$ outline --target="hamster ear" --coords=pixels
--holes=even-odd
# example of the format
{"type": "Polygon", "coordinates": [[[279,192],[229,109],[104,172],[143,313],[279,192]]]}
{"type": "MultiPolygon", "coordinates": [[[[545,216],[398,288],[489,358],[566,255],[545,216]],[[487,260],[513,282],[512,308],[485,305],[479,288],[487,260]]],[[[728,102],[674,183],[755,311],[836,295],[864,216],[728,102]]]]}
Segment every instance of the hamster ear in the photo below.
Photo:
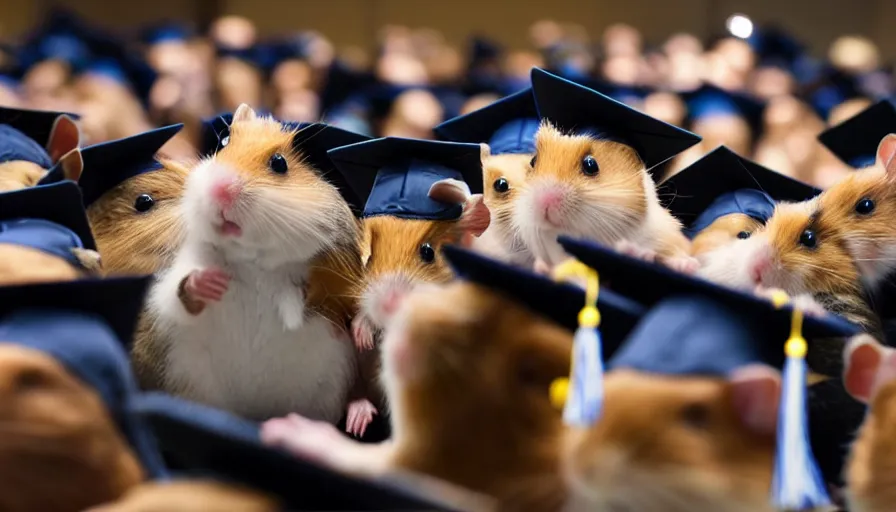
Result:
{"type": "Polygon", "coordinates": [[[896,351],[885,347],[885,354],[876,374],[870,397],[876,396],[879,391],[886,385],[891,382],[896,381],[896,351]]]}
{"type": "Polygon", "coordinates": [[[60,161],[65,179],[77,182],[82,174],[84,165],[83,158],[79,148],[75,148],[61,158],[60,161]]]}
{"type": "Polygon", "coordinates": [[[233,115],[232,122],[241,122],[252,121],[257,118],[257,114],[248,104],[242,103],[237,108],[233,115]]]}
{"type": "Polygon", "coordinates": [[[72,248],[71,250],[72,254],[76,257],[83,268],[87,270],[91,274],[99,274],[102,269],[102,263],[100,254],[96,251],[80,248],[72,248]]]}
{"type": "Polygon", "coordinates": [[[52,127],[46,149],[53,163],[57,163],[63,156],[68,154],[80,146],[80,132],[78,127],[74,120],[66,115],[61,115],[56,118],[52,127]]]}
{"type": "Polygon", "coordinates": [[[461,227],[464,231],[461,242],[463,246],[468,246],[472,244],[472,238],[481,236],[490,224],[490,211],[486,205],[482,194],[477,194],[469,197],[464,204],[464,210],[460,221],[461,227]]]}
{"type": "Polygon", "coordinates": [[[481,160],[484,161],[491,156],[490,150],[490,146],[486,143],[480,143],[480,152],[481,160]]]}
{"type": "Polygon", "coordinates": [[[470,192],[469,188],[465,182],[458,180],[449,178],[438,181],[432,184],[428,192],[429,198],[442,203],[449,204],[462,204],[466,202],[470,196],[470,192]]]}
{"type": "Polygon", "coordinates": [[[877,161],[891,172],[896,172],[896,169],[889,169],[891,163],[896,155],[896,134],[889,134],[882,139],[878,147],[876,155],[877,161]]]}
{"type": "Polygon", "coordinates": [[[872,336],[865,334],[860,334],[851,339],[844,350],[843,358],[845,363],[843,379],[845,388],[850,395],[860,402],[866,403],[870,401],[877,373],[885,356],[884,348],[872,336]]]}
{"type": "Polygon", "coordinates": [[[737,414],[745,426],[757,433],[768,435],[772,435],[776,432],[781,386],[781,377],[778,371],[768,366],[760,364],[750,364],[737,369],[729,376],[732,392],[732,403],[737,414]]]}

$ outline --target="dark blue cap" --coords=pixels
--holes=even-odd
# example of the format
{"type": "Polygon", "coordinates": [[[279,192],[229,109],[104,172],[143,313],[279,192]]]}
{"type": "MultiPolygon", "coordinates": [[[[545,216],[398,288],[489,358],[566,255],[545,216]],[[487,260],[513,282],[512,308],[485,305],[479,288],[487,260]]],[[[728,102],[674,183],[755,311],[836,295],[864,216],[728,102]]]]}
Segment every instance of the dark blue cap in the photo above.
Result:
{"type": "Polygon", "coordinates": [[[80,266],[80,262],[71,252],[72,248],[97,249],[82,202],[82,197],[78,186],[72,182],[61,182],[55,184],[32,187],[0,194],[0,244],[13,244],[31,247],[65,259],[76,266],[80,266]]]}
{"type": "Polygon", "coordinates": [[[269,48],[261,45],[255,45],[245,48],[237,48],[219,45],[216,48],[216,56],[219,58],[225,58],[238,59],[266,71],[270,60],[271,53],[269,48]]]}
{"type": "Polygon", "coordinates": [[[230,125],[232,122],[233,113],[224,113],[217,116],[203,120],[203,123],[200,137],[199,152],[201,156],[211,156],[224,147],[229,143],[230,131],[230,125]]]}
{"type": "Polygon", "coordinates": [[[813,87],[808,90],[806,94],[809,103],[820,117],[826,120],[833,109],[842,103],[851,99],[865,97],[858,79],[850,74],[832,68],[825,71],[820,81],[813,87]]]}
{"type": "Polygon", "coordinates": [[[492,154],[529,154],[535,152],[535,136],[540,124],[532,90],[526,89],[495,102],[488,106],[463,116],[446,121],[435,127],[434,131],[440,138],[450,141],[475,143],[488,142],[492,154]]]}
{"type": "Polygon", "coordinates": [[[469,144],[386,137],[334,149],[328,152],[330,159],[360,200],[365,201],[363,216],[388,215],[404,218],[434,220],[455,220],[462,214],[462,205],[441,203],[430,198],[428,194],[431,186],[438,181],[451,178],[467,183],[472,194],[482,193],[481,150],[479,144],[469,144]]]}
{"type": "Polygon", "coordinates": [[[347,64],[337,59],[333,61],[328,71],[326,81],[320,96],[321,111],[327,113],[349,99],[359,91],[364,90],[376,81],[373,74],[366,70],[360,70],[354,69],[347,64]]]}
{"type": "Polygon", "coordinates": [[[581,85],[590,88],[619,102],[627,104],[638,101],[642,101],[654,91],[651,88],[642,86],[614,83],[604,80],[587,78],[583,80],[573,80],[581,85]]]}
{"type": "Polygon", "coordinates": [[[738,155],[724,146],[720,146],[690,166],[660,184],[658,188],[658,195],[663,206],[688,228],[684,231],[691,238],[722,216],[735,213],[745,214],[763,223],[773,214],[775,203],[780,201],[799,202],[810,199],[822,192],[816,188],[766,168],[738,155]]]}
{"type": "MultiPolygon", "coordinates": [[[[455,246],[444,246],[442,252],[460,279],[482,285],[519,303],[530,310],[573,332],[578,328],[578,316],[585,303],[585,292],[581,288],[549,279],[526,270],[503,263],[455,246]]],[[[602,334],[602,347],[604,360],[612,355],[646,311],[644,307],[632,300],[606,289],[600,289],[597,307],[601,313],[602,321],[599,328],[602,334]]]]}
{"type": "Polygon", "coordinates": [[[36,164],[45,169],[52,167],[52,160],[44,148],[34,140],[18,130],[8,125],[0,125],[0,164],[13,161],[26,161],[36,164]]]}
{"type": "MultiPolygon", "coordinates": [[[[767,362],[778,367],[782,365],[785,357],[783,345],[790,332],[792,309],[788,306],[777,309],[770,301],[672,270],[660,265],[650,263],[621,254],[612,249],[594,243],[561,236],[559,241],[566,251],[610,280],[609,286],[612,290],[649,308],[654,307],[666,298],[678,295],[698,295],[726,306],[762,324],[764,331],[774,345],[777,359],[767,362]]],[[[803,333],[807,340],[826,338],[848,337],[860,332],[858,327],[835,315],[829,315],[822,318],[808,316],[804,318],[803,333]]],[[[813,350],[810,342],[809,359],[813,350]]]]}
{"type": "Polygon", "coordinates": [[[156,129],[129,137],[90,146],[81,150],[84,166],[79,182],[84,196],[84,204],[88,207],[105,193],[128,179],[141,174],[162,168],[155,156],[161,147],[183,128],[182,123],[156,129]]]}
{"type": "Polygon", "coordinates": [[[0,340],[43,352],[57,360],[71,373],[97,392],[120,431],[135,451],[148,475],[153,478],[164,477],[166,472],[153,438],[146,426],[132,411],[133,401],[138,391],[125,347],[131,341],[150,277],[96,279],[5,287],[0,287],[0,340]]]}
{"type": "Polygon", "coordinates": [[[140,35],[140,39],[144,44],[151,45],[159,44],[169,42],[184,42],[194,37],[195,33],[189,26],[181,23],[170,21],[166,21],[145,28],[140,35]]]}
{"type": "Polygon", "coordinates": [[[651,117],[595,91],[535,67],[531,75],[536,102],[540,116],[550,121],[561,130],[600,136],[627,144],[636,150],[648,170],[666,161],[702,140],[699,136],[651,117]]]}
{"type": "Polygon", "coordinates": [[[747,40],[757,55],[757,67],[774,67],[782,69],[792,74],[800,83],[804,84],[816,79],[820,69],[807,52],[805,45],[788,32],[777,27],[769,26],[757,28],[747,40]]]}
{"type": "Polygon", "coordinates": [[[128,75],[119,63],[113,59],[109,58],[103,58],[91,61],[83,68],[82,74],[96,75],[111,79],[117,82],[129,86],[130,82],[128,75]]]}
{"type": "Polygon", "coordinates": [[[475,65],[480,62],[486,60],[493,60],[499,58],[503,52],[503,47],[497,42],[481,35],[478,35],[471,38],[470,45],[470,64],[475,65]]]}
{"type": "Polygon", "coordinates": [[[59,117],[65,115],[76,121],[81,117],[76,114],[61,112],[22,109],[0,106],[0,125],[7,125],[16,129],[43,146],[47,144],[56,122],[59,117]]]}
{"type": "Polygon", "coordinates": [[[821,133],[818,137],[819,141],[841,160],[852,167],[857,169],[873,165],[876,160],[876,151],[882,139],[887,135],[896,132],[896,108],[890,101],[882,100],[853,117],[821,133]]]}
{"type": "Polygon", "coordinates": [[[148,421],[162,450],[188,475],[223,479],[269,494],[287,510],[456,510],[426,497],[418,490],[383,481],[361,480],[290,455],[283,451],[261,444],[258,426],[224,412],[159,393],[140,395],[137,405],[138,414],[148,421]]]}
{"type": "Polygon", "coordinates": [[[689,116],[692,122],[701,119],[710,117],[731,115],[743,118],[748,124],[755,137],[762,129],[765,104],[745,94],[725,90],[711,84],[704,84],[696,90],[682,93],[681,95],[687,105],[689,116]]]}

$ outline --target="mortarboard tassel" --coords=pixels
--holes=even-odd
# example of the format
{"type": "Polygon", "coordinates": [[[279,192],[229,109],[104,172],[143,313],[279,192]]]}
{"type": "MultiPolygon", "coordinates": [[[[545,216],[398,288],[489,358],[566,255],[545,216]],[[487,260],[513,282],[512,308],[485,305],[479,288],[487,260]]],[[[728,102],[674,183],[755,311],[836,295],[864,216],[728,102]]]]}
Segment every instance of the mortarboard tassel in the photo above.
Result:
{"type": "Polygon", "coordinates": [[[563,416],[565,424],[576,426],[588,426],[596,422],[599,416],[603,397],[603,366],[600,334],[597,328],[600,322],[600,314],[597,308],[597,299],[599,288],[598,272],[577,261],[571,260],[555,268],[555,278],[560,281],[575,278],[585,279],[586,288],[586,302],[578,317],[578,328],[574,337],[571,366],[570,378],[557,379],[551,386],[551,400],[557,407],[563,407],[563,416]]]}
{"type": "MultiPolygon", "coordinates": [[[[801,333],[803,314],[798,308],[794,308],[790,336],[785,345],[786,361],[783,376],[782,398],[780,404],[777,431],[777,447],[772,489],[773,505],[782,510],[807,510],[830,505],[825,483],[818,468],[809,443],[807,413],[806,389],[807,385],[807,368],[805,360],[807,345],[801,333]]],[[[781,292],[773,297],[776,306],[780,307],[789,301],[785,293],[781,292]]]]}

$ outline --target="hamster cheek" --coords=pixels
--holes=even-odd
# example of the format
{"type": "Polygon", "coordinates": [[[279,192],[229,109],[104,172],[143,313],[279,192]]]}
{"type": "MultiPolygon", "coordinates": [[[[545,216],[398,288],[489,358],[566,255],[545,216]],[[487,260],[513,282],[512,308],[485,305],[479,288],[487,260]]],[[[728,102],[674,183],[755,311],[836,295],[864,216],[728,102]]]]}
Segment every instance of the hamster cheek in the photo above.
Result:
{"type": "Polygon", "coordinates": [[[407,295],[413,288],[413,284],[410,278],[403,273],[389,273],[374,279],[366,287],[361,300],[361,306],[364,314],[370,318],[377,327],[384,327],[396,313],[407,295]]]}

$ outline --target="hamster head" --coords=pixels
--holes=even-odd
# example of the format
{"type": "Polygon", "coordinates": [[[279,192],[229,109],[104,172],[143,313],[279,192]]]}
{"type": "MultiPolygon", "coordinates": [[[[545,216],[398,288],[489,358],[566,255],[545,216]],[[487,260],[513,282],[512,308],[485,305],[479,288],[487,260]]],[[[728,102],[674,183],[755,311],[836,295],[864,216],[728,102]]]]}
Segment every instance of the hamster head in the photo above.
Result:
{"type": "Polygon", "coordinates": [[[489,225],[490,215],[481,195],[469,195],[469,191],[454,180],[445,180],[435,183],[430,191],[430,197],[439,197],[446,203],[462,203],[465,210],[457,221],[439,221],[406,219],[389,216],[374,216],[363,220],[362,248],[361,255],[364,266],[364,278],[361,283],[361,311],[373,324],[376,329],[382,329],[414,286],[419,283],[445,283],[454,276],[441,254],[441,247],[447,244],[470,245],[473,237],[478,237],[489,225]]]}
{"type": "Polygon", "coordinates": [[[604,401],[600,419],[591,428],[572,431],[564,456],[564,472],[574,501],[584,509],[689,511],[700,510],[735,511],[766,510],[774,463],[776,425],[780,377],[777,371],[763,365],[748,365],[737,370],[727,378],[669,377],[624,370],[610,371],[605,378],[604,401]]]}
{"type": "Polygon", "coordinates": [[[869,405],[867,416],[853,444],[846,468],[846,479],[851,510],[876,512],[892,509],[892,505],[896,500],[896,440],[893,435],[896,418],[896,350],[883,346],[866,333],[851,339],[844,352],[844,383],[848,392],[859,401],[869,405]]]}
{"type": "Polygon", "coordinates": [[[46,282],[72,281],[99,273],[101,269],[100,254],[88,249],[75,248],[71,250],[81,263],[81,268],[76,267],[67,260],[31,247],[12,244],[0,244],[0,286],[46,282]]]}
{"type": "Polygon", "coordinates": [[[877,162],[874,166],[851,173],[823,193],[820,200],[822,216],[829,222],[835,224],[843,231],[846,245],[857,265],[864,281],[873,288],[896,267],[896,226],[893,221],[896,216],[896,136],[892,134],[883,139],[877,151],[877,162]]]}
{"type": "Polygon", "coordinates": [[[116,499],[143,480],[144,474],[137,459],[120,434],[98,395],[86,387],[55,360],[43,353],[15,345],[3,344],[0,348],[0,421],[4,425],[3,440],[0,444],[0,509],[12,511],[41,510],[78,511],[116,499]]]}
{"type": "Polygon", "coordinates": [[[719,217],[708,226],[702,230],[693,238],[691,247],[692,255],[698,257],[703,254],[709,253],[738,239],[746,239],[763,226],[761,222],[747,215],[739,213],[734,213],[719,217]]]}
{"type": "Polygon", "coordinates": [[[237,108],[232,121],[229,143],[215,155],[203,161],[192,170],[187,181],[183,204],[183,212],[189,236],[220,249],[232,259],[255,260],[260,257],[275,264],[287,261],[307,261],[321,252],[355,240],[358,227],[350,209],[335,187],[320,176],[319,172],[305,161],[302,153],[293,146],[294,133],[272,118],[259,116],[245,104],[237,108]]]}
{"type": "Polygon", "coordinates": [[[103,261],[103,271],[110,275],[144,275],[154,273],[164,265],[180,245],[184,229],[179,210],[189,169],[173,161],[163,160],[161,169],[131,177],[105,193],[87,208],[88,219],[103,261]]]}
{"type": "Polygon", "coordinates": [[[491,213],[491,222],[488,230],[496,232],[504,248],[512,253],[525,251],[525,245],[520,236],[520,230],[515,221],[514,211],[530,168],[532,155],[508,154],[486,156],[483,161],[484,185],[484,193],[485,203],[491,213]]]}
{"type": "Polygon", "coordinates": [[[536,135],[536,153],[532,159],[528,177],[516,202],[514,218],[526,243],[536,256],[547,261],[561,261],[564,253],[555,239],[560,234],[589,238],[605,244],[612,244],[628,235],[642,223],[647,211],[647,185],[653,186],[641,160],[633,149],[621,143],[585,135],[566,135],[545,120],[536,135]]]}

